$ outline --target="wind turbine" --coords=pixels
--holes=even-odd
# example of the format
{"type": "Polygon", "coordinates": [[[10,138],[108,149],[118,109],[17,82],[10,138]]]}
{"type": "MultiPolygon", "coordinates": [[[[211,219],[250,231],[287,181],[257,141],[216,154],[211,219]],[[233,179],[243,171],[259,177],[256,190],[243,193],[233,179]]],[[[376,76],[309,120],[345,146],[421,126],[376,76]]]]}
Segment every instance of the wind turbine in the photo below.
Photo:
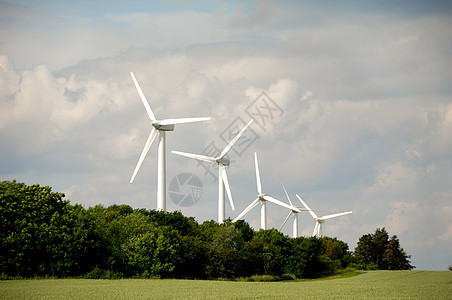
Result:
{"type": "Polygon", "coordinates": [[[293,216],[293,227],[292,225],[293,231],[293,238],[299,237],[298,236],[298,213],[303,210],[301,210],[297,207],[294,206],[290,198],[284,185],[281,181],[282,186],[289,202],[291,207],[290,211],[280,228],[279,230],[280,232],[292,214],[293,216]]]}
{"type": "Polygon", "coordinates": [[[301,202],[306,209],[316,221],[316,223],[312,236],[321,237],[322,237],[322,225],[325,221],[325,220],[337,217],[344,215],[351,214],[352,212],[353,211],[348,211],[346,212],[329,215],[321,217],[317,217],[317,216],[308,206],[301,198],[297,193],[296,195],[297,197],[301,202]]]}
{"type": "MultiPolygon", "coordinates": [[[[258,198],[253,201],[248,207],[233,220],[234,223],[242,217],[252,209],[260,202],[261,204],[261,229],[266,229],[267,225],[266,218],[266,202],[269,201],[281,206],[291,209],[295,207],[286,204],[262,192],[262,187],[259,170],[257,155],[255,151],[255,162],[256,180],[257,184],[258,198]]],[[[301,212],[296,207],[295,210],[301,212]]]]}
{"type": "Polygon", "coordinates": [[[192,118],[181,118],[157,120],[137,81],[132,71],[130,74],[133,80],[137,90],[144,105],[153,127],[147,140],[135,169],[131,178],[130,183],[132,183],[137,173],[157,134],[159,134],[158,157],[158,176],[157,199],[157,210],[166,211],[166,154],[165,135],[166,131],[174,131],[175,125],[178,124],[210,120],[210,117],[192,118]]]}
{"type": "Polygon", "coordinates": [[[223,223],[225,216],[225,194],[224,196],[225,187],[233,211],[235,208],[233,202],[229,184],[225,167],[230,165],[230,159],[225,156],[228,152],[239,139],[253,121],[252,118],[246,125],[223,150],[218,157],[212,157],[176,151],[172,151],[172,153],[212,163],[216,163],[219,167],[219,173],[218,178],[219,182],[218,191],[218,221],[220,224],[223,223]]]}

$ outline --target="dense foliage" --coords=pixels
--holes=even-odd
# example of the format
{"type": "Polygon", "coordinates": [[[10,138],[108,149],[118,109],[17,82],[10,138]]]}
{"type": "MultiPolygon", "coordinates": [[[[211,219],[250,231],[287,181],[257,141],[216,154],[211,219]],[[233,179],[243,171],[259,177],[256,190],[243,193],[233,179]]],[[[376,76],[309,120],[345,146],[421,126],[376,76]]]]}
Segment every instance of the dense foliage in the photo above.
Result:
{"type": "Polygon", "coordinates": [[[363,235],[359,240],[356,248],[355,249],[355,258],[359,268],[364,269],[396,270],[409,270],[414,268],[410,263],[409,259],[411,256],[406,254],[402,247],[401,249],[399,240],[395,235],[390,238],[385,228],[377,228],[375,232],[376,233],[363,235]]]}
{"type": "MultiPolygon", "coordinates": [[[[299,278],[311,278],[330,273],[337,269],[346,267],[353,258],[347,244],[335,238],[289,238],[275,229],[255,231],[243,219],[234,223],[229,219],[221,225],[212,220],[199,224],[191,217],[185,217],[179,212],[165,212],[141,209],[133,209],[127,205],[97,206],[86,209],[79,205],[72,205],[64,199],[64,194],[52,192],[50,187],[28,186],[22,183],[5,181],[0,183],[0,273],[6,276],[55,276],[59,277],[80,276],[92,278],[154,277],[167,278],[232,278],[256,275],[268,275],[280,277],[284,274],[291,274],[299,278]]],[[[397,245],[390,249],[398,249],[397,245]]]]}
{"type": "Polygon", "coordinates": [[[11,182],[0,182],[0,272],[13,275],[28,276],[55,274],[65,276],[86,273],[96,261],[95,253],[100,254],[100,245],[93,227],[94,223],[86,217],[84,208],[78,205],[74,206],[63,200],[64,195],[60,193],[53,193],[49,187],[40,187],[39,185],[27,186],[21,183],[11,182]]]}

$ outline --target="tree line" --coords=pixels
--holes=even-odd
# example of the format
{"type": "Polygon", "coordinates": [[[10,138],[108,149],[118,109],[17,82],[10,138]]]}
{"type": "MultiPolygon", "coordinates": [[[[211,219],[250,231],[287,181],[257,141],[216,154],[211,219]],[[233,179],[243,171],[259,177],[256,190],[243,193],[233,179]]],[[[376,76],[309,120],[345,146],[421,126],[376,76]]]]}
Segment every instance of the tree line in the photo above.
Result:
{"type": "Polygon", "coordinates": [[[100,278],[148,277],[163,278],[195,278],[202,279],[247,277],[255,275],[270,275],[276,278],[284,278],[285,274],[298,278],[312,278],[329,274],[337,270],[351,266],[366,269],[411,269],[408,255],[404,252],[395,236],[390,239],[385,229],[377,229],[378,236],[368,235],[361,237],[355,252],[351,252],[345,242],[329,237],[305,237],[291,238],[274,229],[254,231],[246,221],[232,222],[229,218],[222,225],[210,220],[200,224],[192,217],[186,217],[180,212],[166,212],[142,209],[134,209],[128,205],[96,206],[86,209],[80,205],[73,205],[64,199],[64,194],[55,192],[48,186],[33,185],[29,186],[15,181],[2,181],[0,185],[0,273],[5,277],[30,277],[41,276],[100,278]]]}

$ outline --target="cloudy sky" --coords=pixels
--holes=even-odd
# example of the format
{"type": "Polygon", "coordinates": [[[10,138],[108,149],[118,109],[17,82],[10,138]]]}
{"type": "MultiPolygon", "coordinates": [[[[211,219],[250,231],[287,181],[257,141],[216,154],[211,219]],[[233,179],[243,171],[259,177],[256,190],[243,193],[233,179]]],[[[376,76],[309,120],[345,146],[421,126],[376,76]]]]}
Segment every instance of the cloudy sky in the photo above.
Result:
{"type": "MultiPolygon", "coordinates": [[[[235,217],[257,196],[253,155],[258,152],[264,192],[287,202],[278,177],[284,182],[293,201],[297,192],[320,215],[353,210],[353,214],[325,222],[324,233],[346,241],[353,250],[359,237],[385,226],[390,235],[397,235],[417,269],[445,270],[452,262],[452,3],[445,1],[309,1],[127,1],[0,1],[0,179],[52,186],[54,191],[65,193],[68,200],[85,206],[127,204],[135,208],[156,209],[157,145],[153,145],[133,184],[129,181],[152,126],[130,76],[132,70],[158,118],[211,116],[212,121],[175,126],[176,130],[167,134],[167,182],[183,173],[194,174],[202,183],[202,195],[194,205],[185,208],[167,198],[167,209],[195,217],[200,222],[217,218],[217,171],[190,159],[170,154],[170,149],[201,154],[222,149],[233,134],[251,118],[255,120],[250,129],[229,155],[232,161],[228,173],[236,210],[226,207],[227,217],[235,217]]],[[[279,228],[288,212],[269,202],[267,209],[269,227],[279,228]]],[[[310,236],[315,222],[308,213],[302,213],[298,232],[310,236]]],[[[259,208],[244,217],[254,228],[259,229],[259,208]]],[[[288,223],[282,231],[290,236],[291,230],[288,223]]]]}

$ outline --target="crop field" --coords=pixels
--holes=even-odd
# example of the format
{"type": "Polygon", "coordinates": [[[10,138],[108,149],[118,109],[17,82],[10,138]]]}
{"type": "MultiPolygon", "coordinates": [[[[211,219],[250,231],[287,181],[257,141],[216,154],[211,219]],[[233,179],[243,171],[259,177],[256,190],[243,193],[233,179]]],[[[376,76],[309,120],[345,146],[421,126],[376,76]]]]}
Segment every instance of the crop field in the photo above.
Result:
{"type": "Polygon", "coordinates": [[[353,277],[324,280],[307,280],[280,282],[249,282],[227,281],[175,280],[139,279],[103,280],[79,279],[56,279],[6,280],[0,281],[0,299],[367,299],[452,299],[452,272],[448,271],[369,271],[353,277]]]}

